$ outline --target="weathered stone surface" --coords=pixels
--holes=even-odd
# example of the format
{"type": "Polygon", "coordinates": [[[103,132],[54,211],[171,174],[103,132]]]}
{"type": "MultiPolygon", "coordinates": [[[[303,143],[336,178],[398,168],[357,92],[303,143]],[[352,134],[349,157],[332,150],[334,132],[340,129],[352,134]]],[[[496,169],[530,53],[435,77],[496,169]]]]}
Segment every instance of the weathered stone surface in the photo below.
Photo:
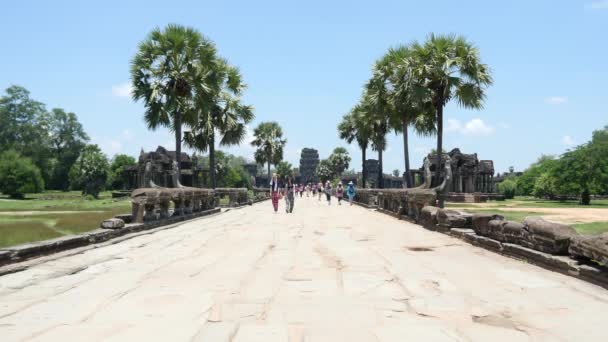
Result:
{"type": "Polygon", "coordinates": [[[472,226],[475,231],[478,235],[488,236],[488,223],[492,220],[504,220],[504,217],[500,215],[487,213],[475,213],[472,217],[472,226]]]}
{"type": "Polygon", "coordinates": [[[524,231],[524,237],[522,240],[522,245],[541,251],[558,255],[567,255],[571,238],[578,236],[575,230],[570,226],[558,223],[546,221],[539,217],[528,217],[523,221],[524,231]]]}
{"type": "Polygon", "coordinates": [[[422,210],[419,217],[419,224],[420,224],[426,228],[431,230],[435,230],[438,222],[437,219],[437,213],[439,209],[439,208],[432,206],[425,206],[422,210]]]}
{"type": "Polygon", "coordinates": [[[6,250],[10,252],[11,261],[22,260],[43,255],[54,253],[68,249],[82,246],[87,244],[87,239],[86,234],[82,234],[78,235],[73,235],[61,237],[54,239],[37,242],[23,244],[6,248],[6,250]]]}
{"type": "Polygon", "coordinates": [[[125,222],[121,219],[115,218],[105,219],[101,224],[101,228],[110,229],[120,229],[124,227],[125,226],[125,222]]]}
{"type": "Polygon", "coordinates": [[[507,243],[503,243],[503,249],[505,253],[518,257],[520,257],[538,264],[546,266],[574,274],[578,272],[578,266],[576,261],[572,260],[567,257],[554,255],[529,248],[515,244],[507,243]]]}
{"type": "Polygon", "coordinates": [[[501,242],[487,237],[474,234],[464,234],[462,236],[464,240],[476,245],[495,251],[499,252],[503,249],[501,242]]]}
{"type": "Polygon", "coordinates": [[[474,236],[475,233],[473,229],[465,228],[451,228],[450,230],[450,234],[459,238],[464,238],[464,235],[471,234],[473,234],[474,236]]]}
{"type": "Polygon", "coordinates": [[[437,225],[439,230],[447,231],[451,228],[472,228],[472,214],[461,212],[456,210],[446,209],[439,209],[437,212],[437,219],[438,223],[437,225]]]}
{"type": "Polygon", "coordinates": [[[132,223],[132,214],[117,214],[119,215],[115,215],[114,218],[121,219],[126,224],[132,223]]]}
{"type": "Polygon", "coordinates": [[[604,234],[589,236],[576,236],[571,239],[569,247],[569,253],[573,256],[586,258],[597,262],[605,266],[608,266],[608,233],[602,233],[604,234]]]}
{"type": "Polygon", "coordinates": [[[491,220],[487,223],[485,230],[480,230],[479,232],[484,235],[502,242],[506,242],[520,244],[523,237],[524,232],[524,228],[522,224],[517,222],[509,221],[505,221],[501,219],[491,220]]]}

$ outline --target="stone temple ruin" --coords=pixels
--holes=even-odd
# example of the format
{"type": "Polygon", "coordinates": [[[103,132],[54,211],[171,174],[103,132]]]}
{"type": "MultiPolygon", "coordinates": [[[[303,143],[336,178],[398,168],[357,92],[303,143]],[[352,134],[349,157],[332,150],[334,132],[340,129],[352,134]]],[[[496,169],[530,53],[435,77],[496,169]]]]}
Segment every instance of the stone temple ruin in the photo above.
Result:
{"type": "Polygon", "coordinates": [[[316,170],[319,163],[319,154],[316,149],[308,148],[303,148],[301,154],[299,172],[300,179],[298,180],[302,183],[314,183],[318,181],[318,177],[316,177],[316,170]]]}
{"type": "MultiPolygon", "coordinates": [[[[159,146],[155,151],[147,152],[141,151],[137,165],[125,167],[123,175],[126,182],[126,187],[130,190],[148,187],[151,181],[157,185],[163,187],[173,188],[178,187],[175,183],[172,176],[175,171],[176,163],[176,152],[166,150],[163,146],[159,146]]],[[[209,170],[203,168],[198,165],[198,159],[194,156],[191,158],[187,153],[182,152],[180,160],[180,183],[185,186],[198,187],[204,187],[209,170]]]]}
{"type": "MultiPolygon", "coordinates": [[[[431,186],[437,186],[435,178],[436,170],[443,170],[445,167],[444,163],[449,160],[449,164],[452,174],[452,178],[447,182],[445,190],[448,194],[445,200],[459,202],[481,202],[490,199],[502,199],[500,195],[496,194],[496,189],[494,177],[494,165],[492,160],[479,160],[476,153],[470,154],[464,154],[457,147],[449,152],[443,154],[443,161],[441,166],[437,168],[436,161],[436,154],[430,154],[426,157],[430,162],[430,168],[432,177],[431,186]]],[[[424,181],[424,173],[422,168],[412,172],[414,180],[418,183],[424,181]]],[[[443,182],[443,175],[440,182],[443,182]]]]}

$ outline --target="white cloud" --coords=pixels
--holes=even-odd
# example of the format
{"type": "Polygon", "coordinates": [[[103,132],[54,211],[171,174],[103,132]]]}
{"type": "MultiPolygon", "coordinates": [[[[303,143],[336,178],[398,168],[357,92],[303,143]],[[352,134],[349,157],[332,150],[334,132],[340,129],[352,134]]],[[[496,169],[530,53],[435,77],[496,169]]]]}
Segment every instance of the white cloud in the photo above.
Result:
{"type": "Polygon", "coordinates": [[[485,123],[480,118],[475,118],[463,124],[460,120],[454,119],[448,119],[446,129],[447,132],[456,132],[465,135],[489,135],[495,132],[495,128],[485,123]]]}
{"type": "Polygon", "coordinates": [[[595,10],[608,9],[608,0],[604,0],[602,1],[595,1],[585,5],[586,8],[595,10]]]}
{"type": "Polygon", "coordinates": [[[568,98],[567,97],[559,96],[554,96],[546,98],[545,99],[545,103],[553,105],[559,105],[567,102],[568,100],[568,98]]]}
{"type": "Polygon", "coordinates": [[[113,85],[112,88],[112,95],[117,97],[128,98],[131,96],[132,88],[133,90],[132,85],[128,82],[117,85],[113,85]]]}
{"type": "Polygon", "coordinates": [[[569,135],[565,135],[561,140],[562,144],[568,147],[570,147],[576,145],[576,143],[574,139],[570,136],[569,135]]]}
{"type": "Polygon", "coordinates": [[[509,129],[511,127],[510,124],[509,124],[505,122],[499,122],[498,125],[500,128],[505,129],[509,129]]]}

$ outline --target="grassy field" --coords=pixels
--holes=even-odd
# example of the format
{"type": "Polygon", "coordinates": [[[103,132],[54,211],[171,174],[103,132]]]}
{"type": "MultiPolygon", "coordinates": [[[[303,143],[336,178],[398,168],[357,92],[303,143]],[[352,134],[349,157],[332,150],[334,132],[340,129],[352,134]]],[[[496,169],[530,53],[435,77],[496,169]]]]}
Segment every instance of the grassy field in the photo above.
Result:
{"type": "Polygon", "coordinates": [[[592,201],[590,206],[580,206],[577,201],[555,201],[543,200],[530,197],[516,197],[515,199],[503,201],[494,201],[483,203],[447,203],[447,208],[457,208],[467,212],[494,213],[502,215],[508,220],[520,222],[529,216],[545,216],[555,214],[555,209],[564,209],[564,212],[568,211],[571,216],[584,216],[590,214],[584,210],[591,209],[606,209],[606,215],[605,219],[601,221],[578,223],[571,224],[580,234],[596,234],[608,232],[608,200],[598,200],[592,201]],[[543,209],[551,209],[544,212],[543,209]]]}
{"type": "Polygon", "coordinates": [[[29,195],[26,200],[11,200],[6,197],[0,197],[0,248],[28,242],[36,241],[59,237],[64,235],[81,233],[95,229],[99,227],[100,222],[117,214],[130,212],[130,203],[129,199],[113,200],[109,192],[102,193],[99,200],[86,200],[77,192],[44,192],[46,193],[29,195]]]}

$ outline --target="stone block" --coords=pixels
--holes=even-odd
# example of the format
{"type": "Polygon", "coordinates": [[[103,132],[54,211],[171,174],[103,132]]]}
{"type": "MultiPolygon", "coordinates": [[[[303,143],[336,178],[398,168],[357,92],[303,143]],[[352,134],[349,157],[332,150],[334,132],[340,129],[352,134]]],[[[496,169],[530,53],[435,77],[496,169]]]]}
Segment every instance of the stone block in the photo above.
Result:
{"type": "Polygon", "coordinates": [[[475,234],[474,230],[466,228],[451,228],[450,231],[450,235],[465,239],[464,238],[464,236],[467,235],[475,234]]]}
{"type": "Polygon", "coordinates": [[[608,233],[604,233],[599,235],[585,236],[576,236],[571,239],[569,247],[569,254],[576,257],[580,257],[592,260],[604,266],[608,266],[608,233]]]}
{"type": "Polygon", "coordinates": [[[102,222],[100,226],[105,229],[120,229],[124,227],[125,226],[125,222],[121,219],[117,218],[110,218],[112,219],[107,219],[102,222]]]}
{"type": "Polygon", "coordinates": [[[567,255],[570,242],[572,238],[578,236],[575,230],[570,226],[558,223],[546,221],[539,217],[528,217],[523,221],[524,231],[522,244],[540,251],[558,255],[567,255]]]}
{"type": "Polygon", "coordinates": [[[132,222],[132,214],[128,214],[130,213],[126,214],[119,214],[114,216],[114,218],[117,218],[123,220],[125,224],[133,223],[132,222]]]}
{"type": "Polygon", "coordinates": [[[437,213],[437,217],[438,225],[437,223],[438,230],[443,231],[449,231],[450,228],[472,228],[472,215],[467,213],[461,212],[456,210],[444,209],[439,209],[437,213]]]}
{"type": "Polygon", "coordinates": [[[504,220],[504,217],[500,215],[487,213],[475,213],[472,217],[472,227],[478,235],[488,236],[488,223],[492,220],[504,220]]]}
{"type": "Polygon", "coordinates": [[[437,222],[438,224],[437,217],[437,213],[439,209],[439,208],[431,206],[427,206],[423,207],[419,217],[418,222],[424,227],[431,230],[436,230],[437,222]]]}

